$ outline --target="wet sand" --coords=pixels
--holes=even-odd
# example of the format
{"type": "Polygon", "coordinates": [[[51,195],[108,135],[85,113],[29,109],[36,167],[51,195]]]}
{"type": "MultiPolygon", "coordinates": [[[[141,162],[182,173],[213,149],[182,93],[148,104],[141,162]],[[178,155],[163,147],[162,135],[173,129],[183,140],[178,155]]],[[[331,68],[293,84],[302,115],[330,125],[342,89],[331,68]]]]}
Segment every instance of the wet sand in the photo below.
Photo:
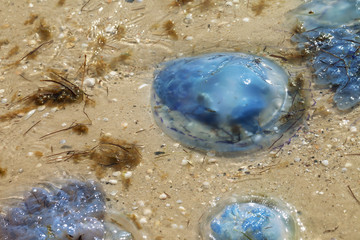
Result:
{"type": "Polygon", "coordinates": [[[293,75],[303,72],[309,84],[311,75],[305,64],[292,64],[271,56],[293,51],[294,47],[289,40],[292,33],[286,13],[300,4],[299,0],[283,1],[269,1],[262,7],[255,1],[212,1],[214,5],[205,5],[196,0],[185,6],[170,6],[171,1],[157,0],[129,3],[122,1],[39,1],[23,0],[14,2],[4,0],[0,10],[0,46],[0,115],[24,106],[19,100],[50,84],[40,80],[49,79],[49,69],[54,69],[71,82],[80,83],[85,78],[84,90],[96,104],[84,107],[84,101],[55,108],[51,106],[38,109],[30,116],[26,111],[13,119],[0,122],[0,167],[6,170],[6,174],[0,178],[0,197],[5,198],[19,194],[39,182],[74,177],[82,179],[93,179],[101,181],[108,198],[108,208],[136,215],[137,220],[152,239],[198,239],[198,221],[218,198],[225,198],[233,194],[264,194],[284,200],[296,208],[306,229],[302,234],[303,239],[359,239],[360,180],[359,175],[360,168],[358,144],[359,108],[346,112],[339,112],[332,103],[333,91],[308,84],[311,97],[308,118],[287,144],[278,149],[267,149],[263,151],[232,158],[216,157],[185,148],[162,133],[155,123],[151,112],[150,95],[153,73],[159,63],[166,60],[209,52],[239,51],[268,57],[277,62],[293,75]],[[97,145],[103,135],[136,143],[142,155],[142,162],[131,171],[130,186],[123,185],[121,176],[114,176],[112,169],[103,169],[100,178],[95,172],[92,160],[86,159],[76,162],[65,157],[53,160],[50,155],[66,151],[89,149],[97,145]],[[71,131],[62,131],[44,138],[46,134],[69,127],[73,122],[89,124],[89,133],[80,136],[71,131]],[[91,81],[87,78],[95,78],[95,86],[91,81]],[[35,49],[36,57],[29,55],[35,49]],[[83,69],[86,55],[85,76],[83,69]]]}

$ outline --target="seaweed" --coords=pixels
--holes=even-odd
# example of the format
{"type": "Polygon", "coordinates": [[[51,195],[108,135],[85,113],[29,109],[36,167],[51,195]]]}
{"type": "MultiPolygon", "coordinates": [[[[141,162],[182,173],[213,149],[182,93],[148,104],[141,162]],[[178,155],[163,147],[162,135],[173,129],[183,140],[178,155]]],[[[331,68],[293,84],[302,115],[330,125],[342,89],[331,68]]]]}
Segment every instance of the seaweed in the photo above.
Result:
{"type": "MultiPolygon", "coordinates": [[[[105,136],[101,136],[99,140],[99,144],[95,146],[90,149],[80,150],[72,150],[58,153],[47,156],[49,163],[62,161],[66,161],[72,159],[77,163],[84,159],[89,159],[93,161],[92,167],[95,171],[97,177],[99,178],[103,177],[106,172],[109,168],[115,171],[125,171],[134,169],[141,161],[142,156],[136,143],[131,143],[121,139],[116,139],[111,137],[105,136]]],[[[123,178],[124,185],[128,185],[129,183],[128,179],[123,178]]]]}
{"type": "Polygon", "coordinates": [[[97,176],[100,177],[104,174],[103,170],[109,167],[115,171],[119,171],[130,170],[137,166],[141,160],[141,154],[138,148],[135,143],[129,143],[124,140],[115,139],[110,137],[102,136],[100,139],[99,145],[91,151],[90,155],[90,159],[94,161],[95,166],[101,166],[101,168],[97,168],[96,171],[97,176]]]}
{"type": "Polygon", "coordinates": [[[256,3],[254,3],[251,5],[251,9],[254,13],[256,17],[257,16],[261,14],[265,8],[269,6],[266,2],[265,0],[260,0],[256,3]]]}
{"type": "Polygon", "coordinates": [[[0,167],[0,177],[4,177],[6,174],[7,173],[7,169],[5,168],[0,167]]]}
{"type": "Polygon", "coordinates": [[[39,80],[45,82],[53,83],[55,84],[44,88],[40,88],[35,92],[19,100],[18,103],[22,103],[22,107],[18,109],[13,110],[7,113],[0,116],[0,121],[4,121],[13,119],[19,115],[27,112],[40,106],[56,106],[63,107],[68,104],[79,103],[88,98],[89,96],[79,87],[62,76],[54,70],[50,70],[50,74],[51,78],[42,80],[39,80]]]}
{"type": "Polygon", "coordinates": [[[80,123],[75,123],[75,122],[71,124],[70,127],[58,130],[52,132],[42,136],[40,139],[41,140],[54,134],[65,131],[70,130],[71,130],[75,133],[79,135],[84,135],[88,133],[88,126],[87,128],[86,124],[80,123]]]}
{"type": "Polygon", "coordinates": [[[174,21],[170,20],[166,21],[163,25],[163,29],[164,28],[166,34],[173,40],[178,40],[178,35],[176,31],[175,30],[175,25],[174,21]]]}

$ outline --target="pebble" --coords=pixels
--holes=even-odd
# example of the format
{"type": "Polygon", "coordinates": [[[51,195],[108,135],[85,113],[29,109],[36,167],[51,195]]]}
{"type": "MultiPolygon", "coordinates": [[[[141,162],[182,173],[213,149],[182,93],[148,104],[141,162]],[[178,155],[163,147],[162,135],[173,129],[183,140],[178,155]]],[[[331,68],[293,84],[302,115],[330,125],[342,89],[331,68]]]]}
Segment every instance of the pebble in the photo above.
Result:
{"type": "Polygon", "coordinates": [[[23,173],[24,170],[21,168],[18,170],[18,173],[23,173]]]}
{"type": "Polygon", "coordinates": [[[203,182],[202,186],[203,184],[203,188],[208,189],[210,187],[210,183],[206,181],[204,182],[203,182]]]}
{"type": "Polygon", "coordinates": [[[4,97],[1,101],[1,103],[6,104],[8,100],[5,98],[4,97]]]}
{"type": "Polygon", "coordinates": [[[0,94],[4,93],[5,91],[5,89],[0,89],[0,94]]]}
{"type": "Polygon", "coordinates": [[[116,76],[118,73],[115,71],[111,71],[109,74],[109,75],[114,76],[116,76]]]}
{"type": "Polygon", "coordinates": [[[139,219],[139,223],[142,224],[148,223],[147,222],[147,221],[145,217],[143,217],[139,219]]]}
{"type": "Polygon", "coordinates": [[[148,216],[152,214],[152,210],[148,208],[145,208],[143,211],[143,215],[148,216]]]}
{"type": "Polygon", "coordinates": [[[117,177],[121,175],[121,172],[120,171],[116,171],[111,174],[115,177],[117,177]]]}
{"type": "Polygon", "coordinates": [[[301,159],[299,157],[295,157],[294,160],[296,162],[300,162],[301,159]]]}
{"type": "Polygon", "coordinates": [[[115,185],[119,182],[118,181],[114,179],[110,179],[108,182],[113,185],[115,185]]]}
{"type": "Polygon", "coordinates": [[[347,168],[352,166],[352,163],[348,162],[346,163],[345,164],[346,169],[347,168]]]}
{"type": "Polygon", "coordinates": [[[193,21],[192,14],[190,13],[188,14],[187,14],[184,20],[183,20],[185,24],[191,24],[193,21]]]}
{"type": "Polygon", "coordinates": [[[61,144],[65,144],[67,142],[65,141],[67,140],[63,139],[58,142],[61,144]]]}
{"type": "Polygon", "coordinates": [[[36,109],[32,109],[34,110],[31,110],[26,114],[25,119],[26,120],[30,118],[36,111],[36,109]]]}
{"type": "Polygon", "coordinates": [[[347,167],[346,169],[345,167],[341,169],[342,174],[343,173],[347,172],[347,167]]]}
{"type": "Polygon", "coordinates": [[[117,190],[114,190],[110,192],[111,197],[112,196],[114,196],[119,192],[117,190]]]}
{"type": "Polygon", "coordinates": [[[159,195],[159,199],[162,200],[163,200],[167,199],[167,195],[164,193],[163,193],[159,195]]]}
{"type": "Polygon", "coordinates": [[[40,163],[39,162],[36,166],[36,168],[38,168],[42,167],[42,164],[40,163]]]}
{"type": "Polygon", "coordinates": [[[185,158],[184,158],[181,163],[182,166],[185,166],[189,164],[189,161],[185,158]]]}
{"type": "Polygon", "coordinates": [[[328,160],[322,160],[321,163],[322,165],[326,166],[330,165],[329,164],[328,160]]]}
{"type": "Polygon", "coordinates": [[[39,112],[45,110],[46,106],[44,105],[40,106],[37,108],[37,112],[38,110],[39,112]]]}
{"type": "Polygon", "coordinates": [[[182,211],[186,211],[186,210],[183,206],[179,206],[179,210],[182,211]]]}
{"type": "Polygon", "coordinates": [[[132,174],[132,171],[128,171],[124,173],[124,178],[127,179],[131,178],[132,174]]]}
{"type": "Polygon", "coordinates": [[[357,132],[357,130],[356,126],[351,126],[350,128],[350,132],[354,132],[353,133],[357,132]]]}
{"type": "Polygon", "coordinates": [[[140,207],[144,207],[145,206],[145,202],[141,200],[140,201],[139,199],[138,204],[140,207]]]}
{"type": "Polygon", "coordinates": [[[105,28],[105,32],[108,33],[112,33],[112,34],[116,33],[117,29],[116,31],[115,26],[111,25],[109,25],[105,28]]]}

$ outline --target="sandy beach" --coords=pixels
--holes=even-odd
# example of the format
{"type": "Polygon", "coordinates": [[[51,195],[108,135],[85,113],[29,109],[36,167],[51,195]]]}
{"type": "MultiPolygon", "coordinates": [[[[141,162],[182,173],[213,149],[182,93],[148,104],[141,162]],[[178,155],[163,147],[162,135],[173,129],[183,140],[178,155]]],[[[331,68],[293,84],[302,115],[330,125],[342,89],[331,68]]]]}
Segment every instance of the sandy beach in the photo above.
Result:
{"type": "Polygon", "coordinates": [[[199,219],[218,201],[232,195],[263,195],[277,198],[294,206],[305,229],[301,234],[302,239],[321,240],[360,239],[359,227],[360,193],[359,107],[347,112],[339,112],[333,102],[333,91],[314,85],[307,62],[291,62],[278,57],[295,52],[295,45],[290,42],[293,27],[287,13],[303,2],[299,0],[188,1],[187,5],[167,0],[147,0],[130,3],[123,0],[56,0],[3,0],[0,9],[0,115],[8,117],[0,119],[0,196],[2,205],[39,183],[71,178],[100,181],[107,196],[107,208],[131,215],[133,219],[152,240],[173,239],[192,240],[199,239],[199,219]],[[150,94],[154,73],[159,63],[176,58],[214,52],[230,52],[234,51],[255,54],[268,58],[278,63],[293,77],[303,72],[309,97],[308,117],[294,129],[291,139],[279,148],[272,148],[231,158],[219,157],[187,148],[165,135],[154,121],[150,104],[150,94]],[[96,147],[104,136],[114,139],[137,149],[141,155],[141,162],[131,169],[115,169],[101,166],[88,156],[77,158],[70,155],[96,147]],[[25,100],[40,89],[60,84],[43,80],[53,80],[64,78],[85,93],[70,103],[38,106],[25,100]],[[70,127],[80,123],[88,127],[88,132],[77,133],[70,127]]]}

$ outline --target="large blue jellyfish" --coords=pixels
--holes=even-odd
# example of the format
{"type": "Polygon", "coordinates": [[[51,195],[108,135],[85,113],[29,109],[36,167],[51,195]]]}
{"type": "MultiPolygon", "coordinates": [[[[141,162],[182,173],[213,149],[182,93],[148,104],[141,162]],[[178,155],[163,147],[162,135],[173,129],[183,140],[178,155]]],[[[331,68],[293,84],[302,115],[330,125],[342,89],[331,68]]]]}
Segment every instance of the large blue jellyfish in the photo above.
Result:
{"type": "Polygon", "coordinates": [[[204,240],[210,239],[215,240],[265,240],[277,240],[281,239],[294,240],[299,238],[299,220],[294,218],[293,210],[287,207],[282,203],[274,200],[256,196],[247,196],[240,198],[238,197],[230,201],[226,201],[220,204],[203,217],[200,227],[201,235],[204,240]]]}
{"type": "Polygon", "coordinates": [[[91,181],[83,182],[76,180],[69,180],[60,189],[48,184],[45,188],[41,187],[33,188],[30,192],[26,194],[24,200],[15,206],[4,208],[7,209],[0,214],[0,235],[2,240],[70,240],[101,240],[105,239],[112,240],[132,240],[132,234],[121,229],[113,223],[105,221],[105,196],[100,186],[91,181]]]}
{"type": "Polygon", "coordinates": [[[359,22],[360,16],[360,0],[334,0],[330,1],[320,0],[313,0],[313,1],[302,5],[291,12],[298,18],[303,27],[302,31],[293,37],[293,41],[297,42],[300,50],[311,56],[310,62],[316,77],[317,83],[321,85],[329,85],[337,88],[335,93],[334,100],[340,110],[346,110],[357,105],[360,101],[360,26],[359,22]]]}
{"type": "Polygon", "coordinates": [[[220,153],[234,153],[269,146],[296,122],[304,109],[293,109],[293,103],[298,101],[294,99],[297,94],[289,92],[289,76],[282,68],[275,63],[265,58],[253,55],[241,53],[214,53],[200,56],[178,59],[165,63],[157,73],[153,84],[152,103],[152,108],[156,121],[165,133],[185,145],[206,151],[214,151],[220,153]],[[291,108],[293,115],[288,114],[291,108]]]}

